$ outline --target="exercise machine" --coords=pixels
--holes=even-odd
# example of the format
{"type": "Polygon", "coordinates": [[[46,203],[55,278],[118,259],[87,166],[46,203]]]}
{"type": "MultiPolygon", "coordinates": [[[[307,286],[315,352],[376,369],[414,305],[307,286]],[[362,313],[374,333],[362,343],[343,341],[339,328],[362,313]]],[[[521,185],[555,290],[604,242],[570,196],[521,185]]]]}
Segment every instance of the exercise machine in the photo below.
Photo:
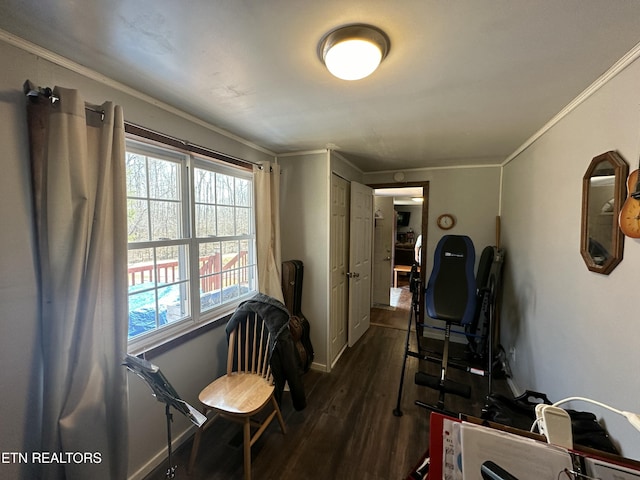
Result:
{"type": "Polygon", "coordinates": [[[408,322],[404,357],[400,379],[397,404],[393,412],[397,417],[402,415],[401,404],[407,358],[411,357],[441,364],[438,376],[419,371],[415,375],[415,383],[440,391],[438,401],[434,406],[421,401],[414,402],[419,406],[449,414],[456,414],[445,409],[445,395],[449,393],[468,398],[471,394],[471,386],[450,380],[447,375],[449,367],[460,369],[487,378],[487,396],[491,394],[494,362],[494,344],[496,340],[496,310],[505,251],[492,245],[484,249],[479,262],[478,273],[474,276],[475,249],[470,237],[458,235],[445,235],[439,241],[435,251],[433,268],[425,292],[425,310],[430,318],[446,322],[444,327],[425,323],[418,323],[419,296],[423,291],[414,265],[411,277],[412,304],[408,322]],[[425,328],[444,331],[444,340],[442,352],[432,352],[423,347],[420,333],[425,328]],[[452,334],[465,335],[467,343],[465,358],[450,358],[449,349],[452,334]],[[410,332],[415,323],[417,351],[410,349],[410,332]]]}

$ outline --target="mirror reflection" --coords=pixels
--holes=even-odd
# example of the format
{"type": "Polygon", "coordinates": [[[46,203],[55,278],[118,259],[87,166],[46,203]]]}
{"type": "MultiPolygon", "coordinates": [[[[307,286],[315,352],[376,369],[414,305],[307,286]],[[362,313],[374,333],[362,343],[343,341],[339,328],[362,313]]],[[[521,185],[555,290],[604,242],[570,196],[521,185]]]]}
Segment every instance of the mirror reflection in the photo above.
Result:
{"type": "Polygon", "coordinates": [[[605,274],[609,274],[622,259],[623,236],[618,226],[618,216],[624,197],[624,183],[628,170],[626,162],[615,152],[608,152],[594,158],[591,163],[583,179],[583,187],[582,238],[581,253],[589,270],[605,274]]]}
{"type": "Polygon", "coordinates": [[[589,228],[589,252],[594,262],[598,265],[603,265],[607,259],[611,256],[613,241],[611,237],[611,231],[614,220],[614,203],[615,205],[614,193],[615,177],[612,164],[607,161],[599,163],[593,175],[590,179],[589,194],[588,216],[589,228]]]}

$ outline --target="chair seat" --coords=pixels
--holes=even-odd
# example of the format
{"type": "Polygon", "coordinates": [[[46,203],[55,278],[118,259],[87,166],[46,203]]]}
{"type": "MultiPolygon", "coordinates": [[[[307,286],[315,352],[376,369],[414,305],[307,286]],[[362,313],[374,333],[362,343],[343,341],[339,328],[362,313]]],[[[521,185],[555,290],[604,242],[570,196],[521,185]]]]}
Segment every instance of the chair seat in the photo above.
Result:
{"type": "Polygon", "coordinates": [[[233,372],[217,379],[204,388],[199,395],[200,402],[208,407],[228,414],[245,415],[252,415],[262,409],[270,399],[274,391],[274,386],[261,376],[257,374],[233,372]]]}

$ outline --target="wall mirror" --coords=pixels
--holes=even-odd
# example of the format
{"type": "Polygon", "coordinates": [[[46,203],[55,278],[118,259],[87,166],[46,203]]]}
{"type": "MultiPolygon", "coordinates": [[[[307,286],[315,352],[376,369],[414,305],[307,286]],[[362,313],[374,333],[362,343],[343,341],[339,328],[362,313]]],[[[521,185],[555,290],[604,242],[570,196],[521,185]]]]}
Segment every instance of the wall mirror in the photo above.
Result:
{"type": "Polygon", "coordinates": [[[628,172],[628,166],[626,162],[620,155],[613,151],[609,151],[593,158],[583,178],[582,205],[581,246],[580,251],[588,270],[603,274],[608,274],[621,262],[623,255],[624,236],[618,225],[618,216],[626,195],[626,180],[628,172]]]}

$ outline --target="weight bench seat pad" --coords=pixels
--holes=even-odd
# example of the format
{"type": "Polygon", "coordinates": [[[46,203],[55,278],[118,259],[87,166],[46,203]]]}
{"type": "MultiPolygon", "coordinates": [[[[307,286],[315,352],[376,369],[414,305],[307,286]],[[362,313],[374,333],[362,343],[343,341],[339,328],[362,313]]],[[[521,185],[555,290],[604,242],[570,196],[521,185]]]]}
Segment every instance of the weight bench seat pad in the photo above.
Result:
{"type": "Polygon", "coordinates": [[[434,266],[428,282],[425,294],[426,311],[429,317],[460,325],[467,325],[473,321],[476,308],[476,281],[474,273],[475,257],[474,245],[468,236],[454,235],[444,235],[437,245],[434,257],[434,266]]]}

